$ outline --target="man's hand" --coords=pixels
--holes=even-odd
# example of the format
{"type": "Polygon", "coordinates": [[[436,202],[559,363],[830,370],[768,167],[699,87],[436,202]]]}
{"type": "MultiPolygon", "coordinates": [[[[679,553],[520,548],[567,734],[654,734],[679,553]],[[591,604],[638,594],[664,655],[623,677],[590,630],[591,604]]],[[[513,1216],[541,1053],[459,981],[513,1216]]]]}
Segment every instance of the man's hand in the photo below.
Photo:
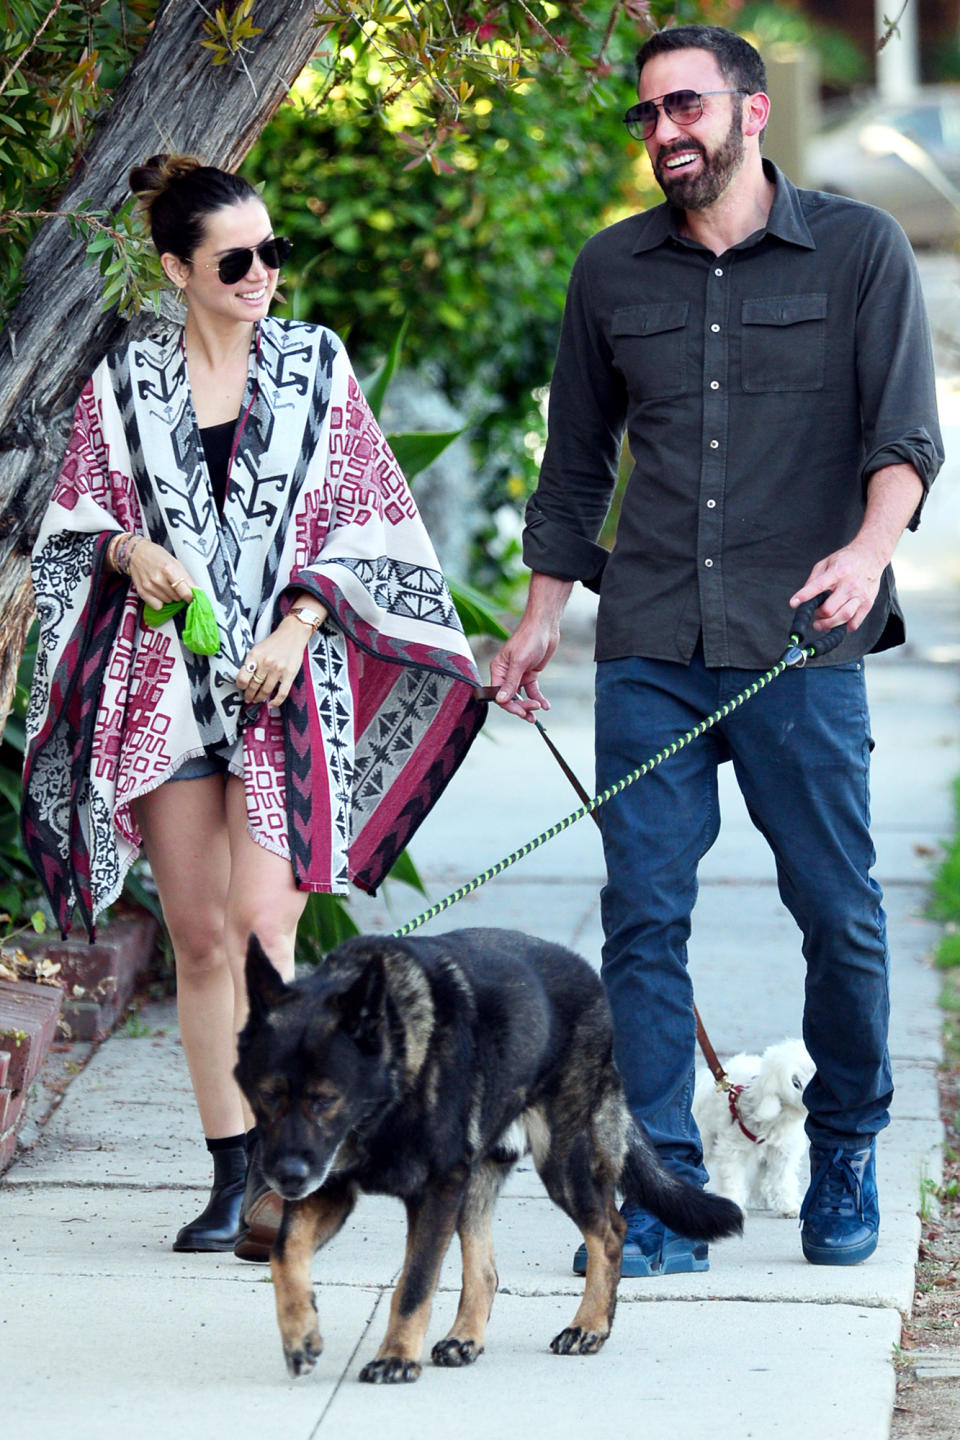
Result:
{"type": "Polygon", "coordinates": [[[795,608],[824,591],[830,591],[829,596],[814,613],[813,629],[826,631],[844,624],[853,632],[863,623],[875,602],[885,564],[877,554],[857,545],[855,541],[815,564],[806,582],[789,601],[791,607],[795,608]]]}
{"type": "Polygon", "coordinates": [[[491,681],[497,690],[496,701],[504,710],[532,723],[538,710],[551,708],[539,688],[539,676],[556,650],[560,635],[559,622],[573,583],[541,574],[533,573],[525,612],[514,634],[492,659],[490,669],[491,681]]]}
{"type": "Polygon", "coordinates": [[[789,603],[794,608],[824,591],[831,593],[815,613],[814,630],[825,631],[844,624],[853,632],[863,623],[876,600],[883,572],[891,559],[898,541],[922,499],[924,487],[915,469],[909,464],[895,464],[878,469],[868,480],[866,513],[859,532],[848,544],[815,564],[803,586],[792,596],[789,603]]]}

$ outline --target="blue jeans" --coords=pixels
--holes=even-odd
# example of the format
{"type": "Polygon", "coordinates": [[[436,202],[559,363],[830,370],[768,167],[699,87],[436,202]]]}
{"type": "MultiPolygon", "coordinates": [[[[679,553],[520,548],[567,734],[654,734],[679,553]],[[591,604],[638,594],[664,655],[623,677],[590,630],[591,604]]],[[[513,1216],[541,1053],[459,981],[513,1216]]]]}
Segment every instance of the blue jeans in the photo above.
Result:
{"type": "MultiPolygon", "coordinates": [[[[668,1166],[699,1185],[706,1180],[699,1135],[691,1114],[696,1042],[692,989],[686,963],[699,864],[719,832],[717,764],[731,758],[751,819],[773,849],[781,898],[800,927],[807,969],[803,1037],[818,1070],[805,1095],[808,1133],[814,1143],[855,1147],[887,1125],[893,1082],[887,1048],[889,963],[881,890],[869,873],[876,858],[869,831],[869,720],[862,662],[838,667],[788,670],[726,719],[658,766],[600,810],[608,879],[600,897],[604,932],[602,973],[613,1012],[616,1060],[632,1111],[646,1125],[668,1166]]],[[[732,698],[757,677],[755,672],[706,668],[699,648],[689,665],[636,658],[599,662],[596,679],[597,790],[614,783],[732,698]]],[[[739,977],[730,976],[733,997],[739,977]]]]}

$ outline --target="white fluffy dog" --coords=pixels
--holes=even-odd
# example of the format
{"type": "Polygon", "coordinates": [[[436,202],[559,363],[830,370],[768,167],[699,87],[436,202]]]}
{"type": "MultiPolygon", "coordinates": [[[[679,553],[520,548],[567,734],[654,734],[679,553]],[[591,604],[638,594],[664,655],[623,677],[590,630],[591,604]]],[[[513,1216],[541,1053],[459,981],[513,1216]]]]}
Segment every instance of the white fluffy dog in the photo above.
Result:
{"type": "Polygon", "coordinates": [[[725,1067],[733,1092],[719,1091],[709,1070],[698,1074],[692,1110],[702,1136],[705,1162],[712,1178],[710,1188],[744,1206],[772,1210],[786,1216],[797,1216],[801,1202],[799,1168],[806,1146],[804,1123],[807,1112],[801,1097],[816,1070],[801,1040],[788,1040],[769,1046],[762,1055],[738,1054],[725,1067]]]}

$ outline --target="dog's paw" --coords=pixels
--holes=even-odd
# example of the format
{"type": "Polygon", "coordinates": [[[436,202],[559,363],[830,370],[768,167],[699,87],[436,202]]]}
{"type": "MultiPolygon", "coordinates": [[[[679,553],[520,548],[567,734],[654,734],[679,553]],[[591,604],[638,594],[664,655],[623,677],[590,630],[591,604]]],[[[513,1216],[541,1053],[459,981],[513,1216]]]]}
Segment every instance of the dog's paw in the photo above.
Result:
{"type": "Polygon", "coordinates": [[[284,1354],[288,1372],[293,1379],[302,1378],[312,1372],[323,1349],[323,1340],[317,1331],[305,1337],[300,1343],[284,1346],[284,1354]]]}
{"type": "Polygon", "coordinates": [[[483,1352],[483,1347],[468,1339],[463,1340],[450,1336],[435,1344],[432,1351],[432,1361],[437,1366],[454,1368],[461,1367],[474,1363],[483,1352]]]}
{"type": "Polygon", "coordinates": [[[563,1330],[552,1341],[550,1347],[553,1352],[560,1355],[591,1354],[597,1352],[605,1342],[607,1335],[594,1331],[586,1330],[579,1326],[571,1326],[563,1330]]]}
{"type": "Polygon", "coordinates": [[[373,1384],[385,1384],[412,1383],[419,1379],[421,1372],[421,1363],[398,1356],[377,1357],[361,1369],[359,1377],[360,1381],[373,1384]]]}

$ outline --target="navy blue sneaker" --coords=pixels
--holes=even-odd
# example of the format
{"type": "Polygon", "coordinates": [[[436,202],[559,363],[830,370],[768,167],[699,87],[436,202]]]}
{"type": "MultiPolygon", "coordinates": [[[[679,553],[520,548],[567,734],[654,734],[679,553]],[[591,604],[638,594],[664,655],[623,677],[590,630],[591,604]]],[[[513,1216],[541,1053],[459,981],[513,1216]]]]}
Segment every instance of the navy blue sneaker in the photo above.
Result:
{"type": "MultiPolygon", "coordinates": [[[[621,1267],[621,1278],[646,1278],[652,1276],[709,1271],[708,1245],[704,1242],[693,1241],[677,1235],[654,1216],[639,1207],[626,1202],[619,1209],[627,1224],[621,1267]]],[[[575,1253],[573,1264],[574,1273],[581,1276],[586,1273],[586,1246],[581,1244],[575,1253]]]]}
{"type": "Polygon", "coordinates": [[[875,1160],[875,1140],[857,1150],[810,1146],[811,1181],[800,1212],[801,1240],[804,1256],[810,1263],[826,1265],[854,1265],[866,1259],[875,1251],[878,1239],[879,1215],[875,1160]]]}

